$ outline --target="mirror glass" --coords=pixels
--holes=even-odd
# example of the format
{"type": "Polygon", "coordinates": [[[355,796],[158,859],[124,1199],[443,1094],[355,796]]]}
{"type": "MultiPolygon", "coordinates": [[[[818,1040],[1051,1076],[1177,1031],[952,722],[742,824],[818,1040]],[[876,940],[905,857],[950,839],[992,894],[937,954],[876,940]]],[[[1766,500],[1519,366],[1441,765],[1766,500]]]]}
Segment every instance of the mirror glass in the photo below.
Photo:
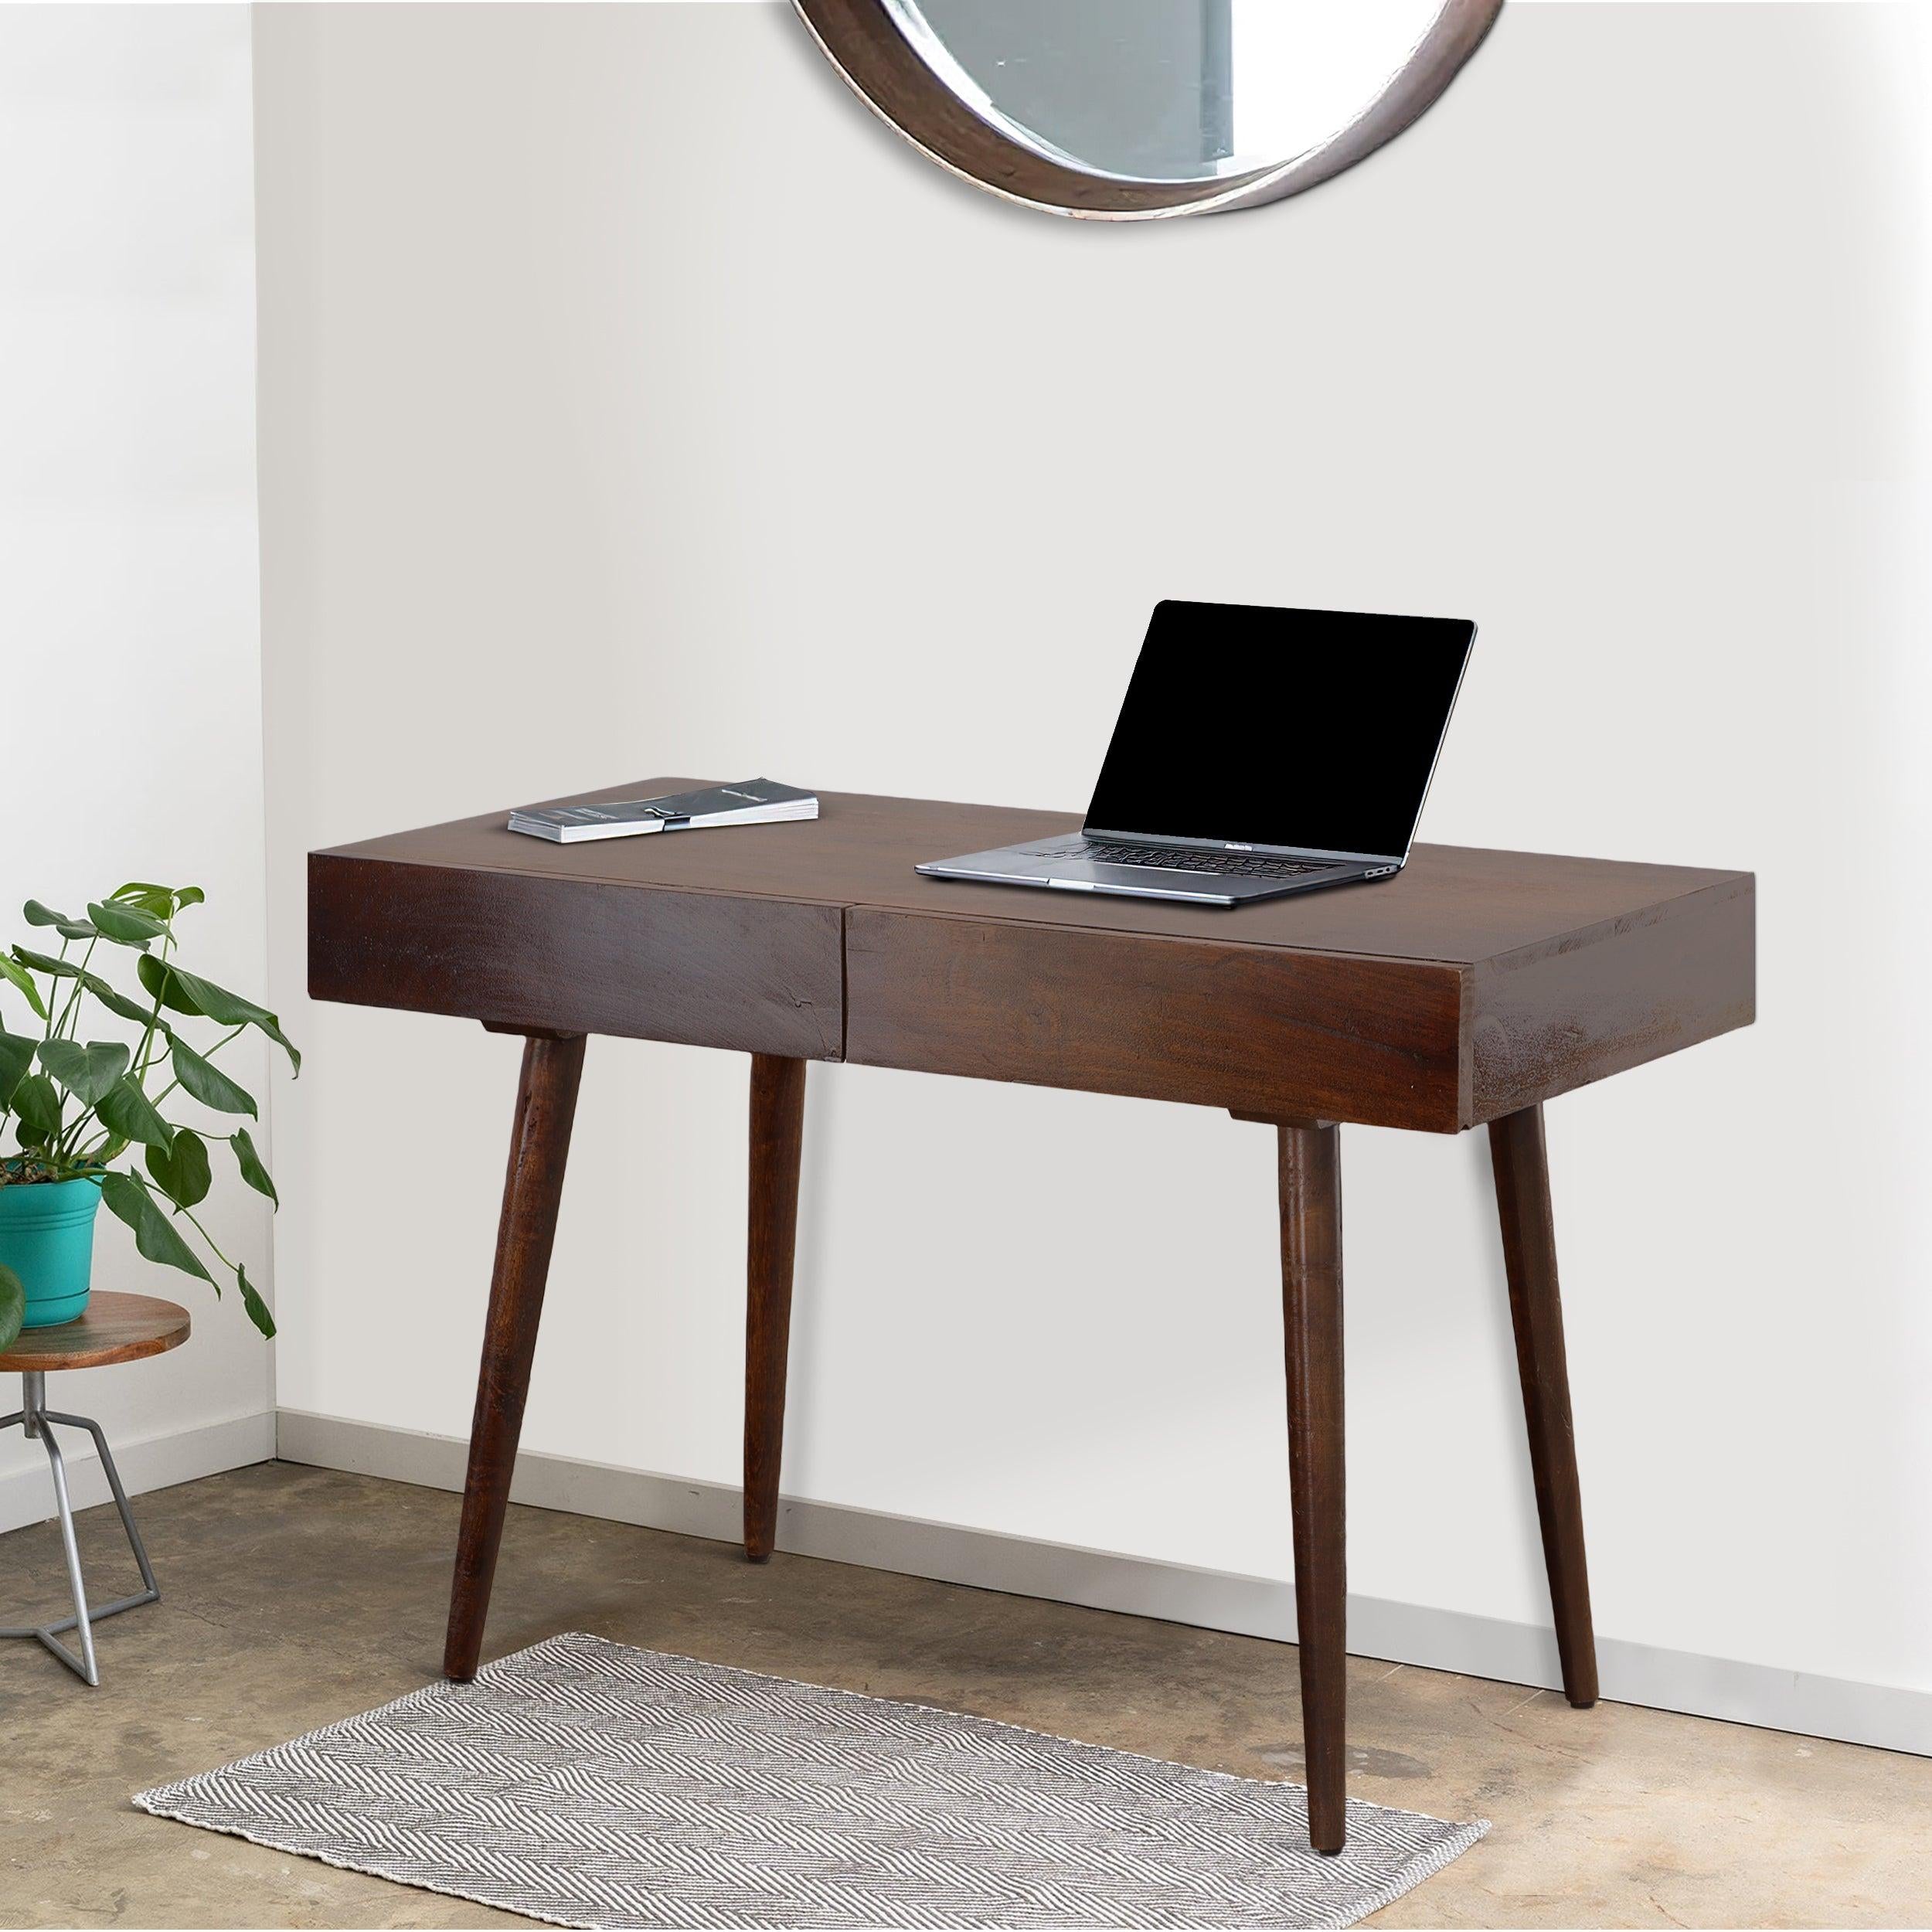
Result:
{"type": "Polygon", "coordinates": [[[884,0],[896,25],[945,86],[984,121],[1047,158],[1089,174],[1141,182],[1209,181],[1279,165],[1324,143],[1376,101],[1444,10],[1444,0],[884,0]]]}

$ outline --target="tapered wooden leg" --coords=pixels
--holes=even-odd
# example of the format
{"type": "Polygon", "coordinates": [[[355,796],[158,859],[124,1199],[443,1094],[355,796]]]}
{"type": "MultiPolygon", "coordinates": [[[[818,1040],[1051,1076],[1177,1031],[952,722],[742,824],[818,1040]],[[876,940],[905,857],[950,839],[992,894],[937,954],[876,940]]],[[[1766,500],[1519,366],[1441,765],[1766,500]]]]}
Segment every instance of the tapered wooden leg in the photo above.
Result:
{"type": "Polygon", "coordinates": [[[1564,1688],[1572,1705],[1587,1709],[1597,1701],[1598,1689],[1580,1492],[1568,1380],[1542,1106],[1538,1104],[1489,1124],[1494,1173],[1532,1471],[1564,1688]]]}
{"type": "Polygon", "coordinates": [[[1280,1202],[1291,1468],[1300,1668],[1311,1845],[1319,1852],[1339,1852],[1345,1836],[1345,1590],[1342,1234],[1338,1128],[1283,1124],[1279,1132],[1280,1202]]]}
{"type": "Polygon", "coordinates": [[[476,1672],[535,1349],[585,1046],[583,1036],[533,1036],[526,1039],[485,1328],[447,1635],[444,1674],[452,1681],[468,1682],[476,1672]]]}
{"type": "Polygon", "coordinates": [[[806,1071],[804,1060],[754,1054],[751,1073],[744,1471],[743,1541],[747,1558],[754,1563],[767,1560],[774,1548],[778,1508],[806,1071]]]}

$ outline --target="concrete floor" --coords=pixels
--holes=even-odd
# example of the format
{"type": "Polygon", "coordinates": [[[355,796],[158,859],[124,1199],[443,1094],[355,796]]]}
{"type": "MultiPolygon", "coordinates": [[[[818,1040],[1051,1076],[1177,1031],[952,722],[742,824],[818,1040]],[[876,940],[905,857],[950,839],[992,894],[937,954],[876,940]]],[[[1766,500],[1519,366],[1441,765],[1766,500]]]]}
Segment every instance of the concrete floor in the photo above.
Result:
{"type": "MultiPolygon", "coordinates": [[[[165,1598],[102,1628],[103,1688],[90,1692],[33,1644],[0,1645],[0,1925],[432,1927],[530,1923],[148,1817],[128,1804],[133,1791],[214,1765],[410,1691],[437,1674],[457,1499],[444,1493],[272,1463],[136,1499],[165,1598]]],[[[1351,1668],[1352,1794],[1452,1818],[1491,1818],[1487,1839],[1372,1921],[1387,1927],[1923,1926],[1932,1921],[1932,1761],[1611,1704],[1578,1714],[1549,1692],[1359,1659],[1351,1668]]],[[[1298,1716],[1292,1651],[1270,1643],[787,1556],[752,1569],[724,1546],[560,1514],[517,1509],[507,1529],[486,1655],[501,1654],[566,1628],[828,1684],[916,1699],[1158,1756],[1255,1776],[1299,1774],[1298,1716]]],[[[0,1537],[0,1614],[9,1621],[60,1613],[58,1546],[45,1526],[0,1537]]],[[[83,1519],[83,1559],[97,1591],[118,1594],[134,1574],[110,1511],[83,1519]]]]}

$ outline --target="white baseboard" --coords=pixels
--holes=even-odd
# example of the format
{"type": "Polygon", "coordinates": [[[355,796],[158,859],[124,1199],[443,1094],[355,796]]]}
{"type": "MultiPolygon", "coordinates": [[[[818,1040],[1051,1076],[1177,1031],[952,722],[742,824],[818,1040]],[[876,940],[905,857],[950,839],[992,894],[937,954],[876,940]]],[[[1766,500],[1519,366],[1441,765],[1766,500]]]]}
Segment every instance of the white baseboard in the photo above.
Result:
{"type": "MultiPolygon", "coordinates": [[[[832,1505],[786,1498],[781,1506],[778,1547],[814,1557],[1247,1634],[1293,1641],[1294,1592],[1286,1581],[1211,1571],[832,1505]]],[[[1932,1693],[1813,1675],[1599,1636],[1597,1648],[1603,1696],[1615,1701],[1924,1755],[1932,1755],[1932,1693]]],[[[1532,1686],[1560,1687],[1553,1632],[1548,1629],[1421,1606],[1352,1595],[1348,1605],[1349,1648],[1357,1654],[1532,1686]]],[[[512,1495],[519,1502],[735,1543],[740,1536],[740,1492],[736,1488],[527,1452],[519,1458],[512,1495]]],[[[462,1488],[467,1450],[460,1440],[282,1409],[278,1413],[277,1453],[284,1459],[454,1491],[462,1488]]]]}
{"type": "MultiPolygon", "coordinates": [[[[123,1442],[110,1437],[110,1446],[122,1481],[131,1497],[236,1468],[275,1458],[275,1414],[267,1410],[225,1421],[123,1442]]],[[[49,1519],[55,1513],[49,1470],[36,1446],[29,1466],[0,1478],[0,1533],[49,1519]]],[[[108,1502],[111,1495],[99,1459],[86,1433],[60,1427],[57,1431],[73,1505],[78,1510],[108,1502]]]]}

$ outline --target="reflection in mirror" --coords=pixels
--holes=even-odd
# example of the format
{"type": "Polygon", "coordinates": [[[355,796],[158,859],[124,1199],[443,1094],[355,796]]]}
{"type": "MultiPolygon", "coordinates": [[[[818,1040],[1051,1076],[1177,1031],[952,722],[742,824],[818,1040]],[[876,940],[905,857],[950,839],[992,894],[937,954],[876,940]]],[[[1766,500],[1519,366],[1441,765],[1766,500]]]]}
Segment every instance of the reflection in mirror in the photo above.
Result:
{"type": "Polygon", "coordinates": [[[1444,0],[886,0],[888,11],[925,63],[956,97],[992,128],[1046,158],[1089,175],[1142,182],[1208,182],[1276,166],[1320,146],[1376,103],[1444,11],[1444,0]]]}

